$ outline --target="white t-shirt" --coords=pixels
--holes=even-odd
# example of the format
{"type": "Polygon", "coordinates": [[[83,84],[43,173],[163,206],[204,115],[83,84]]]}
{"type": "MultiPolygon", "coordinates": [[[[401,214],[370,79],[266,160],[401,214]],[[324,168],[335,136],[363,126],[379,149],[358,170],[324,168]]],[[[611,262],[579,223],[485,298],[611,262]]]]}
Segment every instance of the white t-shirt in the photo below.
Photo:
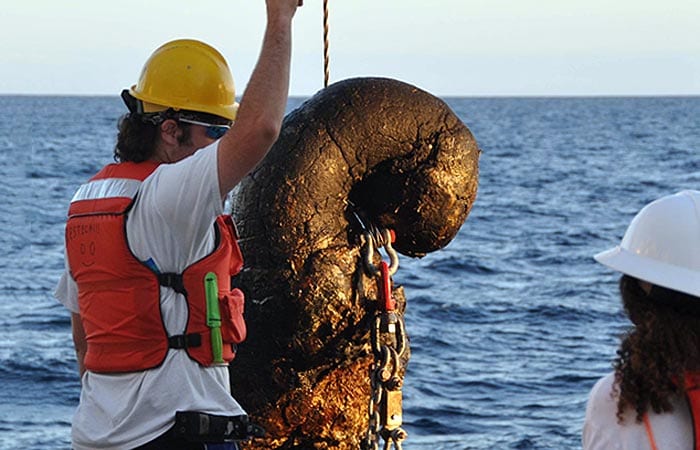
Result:
{"type": "MultiPolygon", "coordinates": [[[[624,413],[622,424],[618,423],[616,414],[617,410],[617,398],[611,395],[614,381],[614,374],[610,373],[598,381],[594,386],[589,396],[583,430],[583,450],[646,450],[652,448],[643,423],[635,422],[636,413],[629,409],[624,413]]],[[[689,408],[685,399],[680,398],[672,401],[674,410],[670,413],[658,414],[648,412],[651,427],[658,450],[687,450],[693,448],[693,426],[689,408]]]]}
{"type": "MultiPolygon", "coordinates": [[[[80,402],[73,419],[72,438],[74,450],[105,449],[115,450],[130,449],[147,443],[165,432],[174,424],[175,412],[179,410],[193,410],[223,415],[237,415],[246,413],[230,394],[229,374],[226,366],[203,367],[189,358],[184,350],[170,349],[162,366],[145,371],[121,374],[99,374],[88,371],[83,375],[80,402]]],[[[144,261],[151,258],[161,272],[181,272],[188,266],[212,252],[215,242],[213,222],[224,211],[219,189],[217,166],[217,147],[216,143],[177,163],[162,165],[144,181],[127,220],[127,234],[130,247],[135,256],[144,261]]],[[[169,335],[182,334],[186,327],[187,309],[184,297],[169,288],[161,287],[161,311],[169,335]]],[[[79,312],[76,284],[66,269],[54,294],[71,312],[79,312]]]]}

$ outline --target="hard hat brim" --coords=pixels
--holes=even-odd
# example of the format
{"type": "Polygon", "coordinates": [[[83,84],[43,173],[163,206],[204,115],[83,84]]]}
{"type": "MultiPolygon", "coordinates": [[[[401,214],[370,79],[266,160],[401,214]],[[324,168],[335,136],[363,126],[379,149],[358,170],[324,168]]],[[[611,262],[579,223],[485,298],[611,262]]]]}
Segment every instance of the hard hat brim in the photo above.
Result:
{"type": "Polygon", "coordinates": [[[165,102],[157,98],[146,95],[138,91],[136,85],[132,85],[128,93],[133,97],[141,101],[143,105],[143,112],[148,113],[163,111],[171,108],[175,110],[187,110],[206,113],[221,117],[233,121],[235,121],[239,107],[239,103],[234,101],[232,105],[202,105],[189,102],[179,102],[175,101],[165,102]],[[171,103],[166,105],[163,103],[171,103]]]}
{"type": "Polygon", "coordinates": [[[645,257],[616,246],[593,256],[596,261],[610,268],[653,284],[695,296],[700,297],[700,278],[697,272],[689,269],[645,257]]]}

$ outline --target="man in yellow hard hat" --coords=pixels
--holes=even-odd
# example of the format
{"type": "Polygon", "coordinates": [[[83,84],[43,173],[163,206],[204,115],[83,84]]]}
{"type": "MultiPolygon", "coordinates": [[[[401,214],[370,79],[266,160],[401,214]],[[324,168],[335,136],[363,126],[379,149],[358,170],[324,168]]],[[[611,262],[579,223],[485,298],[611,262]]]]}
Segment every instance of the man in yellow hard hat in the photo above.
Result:
{"type": "Polygon", "coordinates": [[[241,269],[242,260],[232,219],[223,213],[223,201],[228,192],[265,156],[280,132],[288,91],[291,44],[291,23],[299,0],[267,0],[267,24],[260,57],[238,108],[232,77],[224,57],[211,46],[193,39],[174,40],[161,46],[148,59],[136,84],[121,94],[129,111],[120,121],[114,163],[107,166],[79,188],[70,204],[65,239],[67,268],[56,289],[56,296],[72,313],[72,329],[82,383],[81,397],[72,425],[73,449],[236,449],[236,442],[257,431],[230,393],[227,364],[235,357],[235,346],[246,338],[243,292],[231,288],[230,278],[241,269]]]}

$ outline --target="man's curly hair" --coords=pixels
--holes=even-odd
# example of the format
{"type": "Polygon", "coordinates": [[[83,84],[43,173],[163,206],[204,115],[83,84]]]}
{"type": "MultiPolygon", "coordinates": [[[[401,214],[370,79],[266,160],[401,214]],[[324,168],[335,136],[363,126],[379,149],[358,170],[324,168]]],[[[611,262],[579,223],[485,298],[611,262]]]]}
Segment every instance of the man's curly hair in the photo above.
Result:
{"type": "Polygon", "coordinates": [[[136,113],[128,113],[121,117],[118,123],[118,129],[119,131],[116,145],[114,149],[114,160],[120,162],[142,162],[151,158],[154,154],[158,138],[158,125],[153,123],[145,122],[136,113]]]}
{"type": "Polygon", "coordinates": [[[615,375],[615,393],[618,397],[617,416],[619,422],[623,422],[623,413],[628,407],[636,411],[636,421],[641,422],[646,411],[651,410],[657,413],[672,411],[671,398],[683,396],[684,390],[682,383],[685,373],[700,370],[700,298],[655,285],[647,295],[637,279],[623,274],[619,284],[624,309],[634,326],[624,335],[614,363],[615,375]]]}
{"type": "MultiPolygon", "coordinates": [[[[118,162],[142,162],[150,159],[154,155],[159,139],[159,129],[160,123],[143,119],[143,116],[135,113],[127,113],[120,118],[117,125],[118,131],[117,141],[114,151],[114,160],[118,162]]],[[[178,126],[183,130],[182,136],[178,137],[178,142],[181,144],[189,143],[191,138],[191,128],[190,124],[178,122],[178,126]]]]}

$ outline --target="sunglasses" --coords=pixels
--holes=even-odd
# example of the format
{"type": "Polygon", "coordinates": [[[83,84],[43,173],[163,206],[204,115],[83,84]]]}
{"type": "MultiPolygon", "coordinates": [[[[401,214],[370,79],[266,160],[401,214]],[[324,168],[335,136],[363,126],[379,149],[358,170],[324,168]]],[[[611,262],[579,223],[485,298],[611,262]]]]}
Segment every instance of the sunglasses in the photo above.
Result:
{"type": "Polygon", "coordinates": [[[190,124],[199,125],[205,127],[207,136],[212,139],[219,139],[224,136],[226,132],[230,129],[230,125],[218,124],[212,124],[183,118],[179,118],[177,121],[190,124]]]}

